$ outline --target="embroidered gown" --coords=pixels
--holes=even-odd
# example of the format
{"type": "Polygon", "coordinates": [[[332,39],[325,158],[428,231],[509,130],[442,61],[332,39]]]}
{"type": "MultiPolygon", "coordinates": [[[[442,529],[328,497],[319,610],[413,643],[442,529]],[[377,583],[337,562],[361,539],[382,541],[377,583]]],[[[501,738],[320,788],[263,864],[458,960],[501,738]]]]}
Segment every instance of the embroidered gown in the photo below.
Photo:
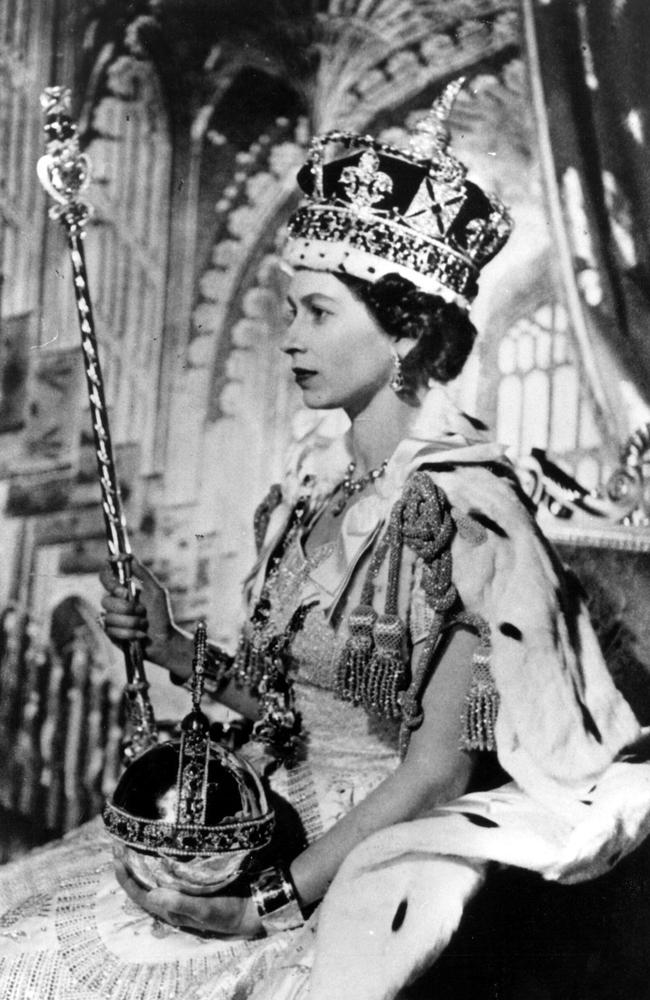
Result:
{"type": "MultiPolygon", "coordinates": [[[[291,770],[277,769],[271,783],[299,814],[304,840],[313,840],[391,773],[399,761],[391,725],[378,725],[364,709],[334,698],[334,666],[345,632],[346,616],[359,600],[360,574],[354,572],[371,551],[412,473],[425,467],[454,510],[456,529],[451,550],[454,583],[465,609],[485,621],[492,637],[491,668],[500,698],[495,734],[498,759],[512,781],[498,788],[461,797],[427,817],[380,831],[352,851],[306,927],[256,941],[217,941],[162,925],[132,904],[114,881],[109,842],[98,820],[0,871],[0,997],[12,1000],[284,1000],[387,1000],[442,951],[458,924],[467,900],[478,890],[490,859],[538,871],[545,877],[568,882],[597,876],[636,846],[650,829],[650,765],[640,762],[641,729],[611,682],[581,602],[568,600],[556,564],[517,497],[487,466],[500,460],[500,449],[481,440],[438,389],[426,400],[411,436],[400,444],[376,488],[342,515],[338,541],[307,560],[296,535],[269,587],[272,618],[280,629],[302,600],[311,608],[292,646],[297,702],[309,734],[304,760],[291,770]]],[[[348,456],[335,447],[304,450],[286,484],[285,503],[274,512],[268,530],[269,543],[250,579],[250,606],[259,593],[274,535],[281,532],[306,474],[315,475],[314,504],[341,478],[348,456]]],[[[401,613],[415,642],[427,635],[432,619],[414,560],[403,568],[411,584],[401,588],[401,613]]],[[[379,579],[375,598],[385,596],[379,579]]]]}
{"type": "MultiPolygon", "coordinates": [[[[170,927],[144,913],[127,898],[114,879],[110,842],[98,819],[65,837],[58,845],[42,848],[0,870],[0,995],[5,1000],[182,1000],[205,995],[217,1000],[251,996],[256,984],[263,984],[284,955],[292,954],[284,982],[267,995],[282,1000],[305,987],[308,972],[299,959],[312,947],[314,918],[307,928],[257,941],[216,941],[170,927]]],[[[315,840],[384,779],[398,764],[395,727],[372,726],[366,713],[336,699],[333,690],[334,667],[340,642],[319,605],[311,609],[292,650],[297,703],[309,739],[305,759],[289,769],[279,768],[271,778],[272,788],[292,805],[299,817],[304,843],[315,840]]],[[[271,602],[270,626],[280,631],[305,595],[311,602],[320,590],[311,574],[318,566],[336,578],[343,555],[338,545],[326,545],[308,560],[296,536],[267,587],[271,602]]]]}

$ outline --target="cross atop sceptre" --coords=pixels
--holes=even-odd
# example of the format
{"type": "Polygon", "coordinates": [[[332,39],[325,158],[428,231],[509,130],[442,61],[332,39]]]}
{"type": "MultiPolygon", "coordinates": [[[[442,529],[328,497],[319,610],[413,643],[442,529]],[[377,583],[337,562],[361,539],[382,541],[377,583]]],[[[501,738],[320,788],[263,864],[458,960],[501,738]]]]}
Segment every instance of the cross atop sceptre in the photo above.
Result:
{"type": "Polygon", "coordinates": [[[65,222],[81,229],[91,212],[85,202],[80,201],[80,195],[89,185],[91,177],[90,163],[88,157],[80,151],[79,144],[78,128],[70,113],[70,90],[58,86],[48,88],[41,94],[41,105],[45,113],[46,153],[37,163],[38,177],[46,191],[58,203],[49,210],[50,218],[58,220],[65,216],[65,222]]]}

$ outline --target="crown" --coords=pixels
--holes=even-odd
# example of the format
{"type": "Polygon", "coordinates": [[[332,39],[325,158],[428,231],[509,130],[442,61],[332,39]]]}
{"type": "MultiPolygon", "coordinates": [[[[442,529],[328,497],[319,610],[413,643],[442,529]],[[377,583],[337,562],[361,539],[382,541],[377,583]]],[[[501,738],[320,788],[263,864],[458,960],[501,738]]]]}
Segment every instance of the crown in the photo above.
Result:
{"type": "Polygon", "coordinates": [[[513,226],[504,204],[466,178],[467,168],[449,151],[450,135],[446,123],[464,77],[450,83],[410,133],[407,149],[349,132],[333,131],[312,140],[307,161],[298,174],[298,182],[308,200],[290,217],[284,259],[292,266],[344,272],[372,281],[395,271],[414,282],[421,289],[467,307],[476,294],[479,271],[504,246],[513,226]]]}
{"type": "Polygon", "coordinates": [[[182,721],[180,738],[156,745],[139,756],[126,768],[103,812],[104,824],[114,840],[116,852],[134,877],[146,887],[167,886],[197,894],[212,893],[235,880],[246,866],[252,853],[268,845],[274,826],[274,813],[269,807],[262,783],[251,765],[241,756],[216,743],[210,736],[209,721],[200,709],[204,680],[207,639],[204,622],[196,628],[192,681],[192,710],[182,721]]]}

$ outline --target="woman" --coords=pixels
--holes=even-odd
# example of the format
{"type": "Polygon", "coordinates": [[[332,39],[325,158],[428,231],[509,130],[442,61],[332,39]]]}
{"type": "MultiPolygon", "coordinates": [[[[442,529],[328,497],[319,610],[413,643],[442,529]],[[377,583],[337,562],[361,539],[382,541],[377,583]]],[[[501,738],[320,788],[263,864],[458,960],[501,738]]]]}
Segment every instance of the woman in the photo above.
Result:
{"type": "MultiPolygon", "coordinates": [[[[284,347],[308,408],[343,407],[351,421],[345,442],[301,455],[277,499],[247,592],[249,617],[233,668],[218,667],[220,700],[256,720],[253,732],[277,760],[296,750],[299,762],[276,770],[271,782],[299,811],[307,846],[289,852],[289,894],[305,914],[319,906],[310,998],[390,998],[441,952],[456,927],[465,903],[480,887],[489,859],[525,866],[557,880],[576,881],[602,873],[645,834],[650,796],[647,766],[620,762],[641,734],[631,711],[611,683],[578,594],[539,534],[498,447],[486,443],[481,427],[454,409],[441,386],[459,373],[475,337],[467,312],[479,271],[506,240],[510,222],[502,207],[465,178],[464,168],[447,150],[448,92],[416,129],[405,151],[339,132],[315,141],[299,180],[309,200],[290,220],[286,259],[293,269],[289,298],[291,316],[284,347]],[[265,656],[282,639],[281,685],[270,702],[265,656]],[[304,718],[304,734],[296,722],[293,695],[304,718]]],[[[122,884],[133,900],[165,920],[224,934],[256,935],[265,921],[254,879],[251,897],[202,901],[163,891],[146,892],[121,871],[122,884]]],[[[173,628],[163,591],[143,573],[142,605],[128,606],[105,574],[107,629],[112,638],[152,641],[148,655],[173,669],[187,658],[187,640],[173,628]]],[[[300,935],[268,974],[263,991],[280,996],[290,980],[300,993],[312,964],[309,933],[300,935]]]]}
{"type": "MultiPolygon", "coordinates": [[[[223,703],[257,721],[253,734],[264,732],[272,750],[301,737],[297,731],[269,735],[260,680],[250,665],[265,637],[283,635],[290,683],[298,687],[298,705],[309,742],[304,766],[317,778],[321,834],[291,860],[289,877],[302,910],[318,904],[349,851],[374,831],[418,815],[467,791],[475,771],[476,755],[461,724],[471,684],[473,657],[484,638],[463,611],[443,562],[449,555],[453,524],[433,481],[405,490],[408,477],[434,453],[482,437],[445,397],[441,386],[459,374],[476,335],[461,302],[464,289],[457,277],[444,284],[429,261],[427,273],[330,238],[318,218],[301,219],[300,212],[292,219],[288,256],[295,266],[287,298],[290,313],[284,348],[307,407],[322,409],[342,408],[351,422],[340,462],[328,454],[329,480],[322,467],[308,474],[303,461],[274,520],[285,514],[279,539],[271,527],[248,597],[248,625],[233,669],[226,669],[217,695],[223,703]],[[420,490],[422,503],[440,503],[439,516],[449,539],[445,549],[424,559],[425,543],[404,542],[413,520],[400,508],[420,490]],[[348,747],[344,779],[328,760],[318,761],[317,736],[325,712],[328,726],[352,732],[367,756],[362,773],[355,759],[360,745],[348,747]],[[366,610],[366,643],[374,641],[375,655],[361,668],[354,632],[358,606],[366,610]],[[343,781],[350,810],[331,826],[333,792],[343,781]],[[367,720],[339,699],[363,703],[380,734],[369,738],[367,720]],[[423,587],[422,570],[440,580],[423,587]],[[376,281],[365,279],[381,266],[385,273],[376,281]],[[450,605],[436,614],[436,600],[450,605]]],[[[372,144],[326,166],[312,164],[299,178],[305,187],[329,185],[352,226],[374,226],[374,206],[395,196],[399,182],[385,170],[404,170],[416,162],[390,152],[372,144]]],[[[117,642],[136,638],[148,643],[147,657],[175,671],[189,666],[189,639],[174,629],[164,591],[143,574],[143,603],[130,608],[108,572],[103,577],[106,633],[117,642]]],[[[263,929],[252,898],[203,902],[164,892],[143,892],[121,869],[119,878],[132,897],[162,918],[213,931],[254,936],[263,929]]],[[[424,141],[438,143],[439,177],[464,184],[461,166],[445,152],[441,102],[411,142],[421,161],[424,141]]],[[[503,243],[509,222],[498,206],[469,191],[479,201],[475,222],[489,205],[491,242],[503,243]]],[[[498,458],[499,450],[485,444],[478,447],[483,462],[498,458]]],[[[275,776],[276,789],[287,784],[295,768],[275,776]]],[[[301,817],[306,835],[311,817],[301,817]]],[[[334,203],[323,191],[322,206],[334,203]]],[[[435,261],[443,276],[446,260],[435,261]]]]}
{"type": "MultiPolygon", "coordinates": [[[[270,615],[281,631],[298,604],[308,607],[307,616],[292,641],[292,669],[301,664],[295,680],[310,746],[306,757],[311,765],[318,730],[323,730],[322,713],[326,711],[324,739],[336,738],[332,728],[353,729],[366,745],[363,773],[328,776],[338,800],[342,781],[351,810],[292,860],[290,875],[303,909],[319,902],[350,849],[375,830],[409,819],[466,791],[476,770],[476,753],[461,749],[462,720],[471,682],[471,663],[479,639],[468,625],[458,624],[441,644],[434,676],[427,676],[421,687],[422,722],[414,728],[403,759],[399,762],[397,725],[390,712],[373,712],[373,722],[386,730],[373,739],[367,734],[368,720],[359,710],[334,699],[335,669],[343,654],[339,625],[358,604],[365,574],[362,567],[334,608],[330,593],[350,567],[345,553],[346,533],[358,532],[365,517],[375,538],[363,561],[366,566],[381,541],[377,530],[388,517],[411,440],[432,449],[423,419],[447,437],[432,447],[446,449],[475,433],[469,421],[458,414],[440,388],[425,389],[431,371],[436,371],[439,384],[457,375],[474,340],[474,328],[457,307],[421,292],[399,275],[386,277],[374,287],[326,272],[299,270],[292,279],[288,299],[292,313],[284,345],[307,406],[322,408],[342,407],[351,419],[346,443],[350,452],[331,489],[320,480],[299,487],[305,507],[298,532],[294,532],[276,569],[271,571],[270,615]],[[396,325],[432,328],[418,340],[419,359],[413,369],[400,360],[402,382],[395,385],[396,357],[408,359],[414,343],[408,332],[394,339],[384,327],[396,325]],[[419,416],[421,428],[413,440],[408,433],[419,416]],[[322,499],[314,497],[315,486],[326,492],[322,499]],[[305,673],[312,693],[305,689],[305,673]]],[[[137,638],[147,643],[147,657],[173,671],[190,672],[191,640],[174,627],[164,590],[141,567],[142,602],[130,607],[108,568],[102,578],[108,593],[103,599],[106,632],[115,642],[137,638]]],[[[234,925],[230,899],[203,901],[166,892],[143,893],[121,871],[120,876],[133,897],[159,916],[203,929],[254,936],[262,930],[251,898],[240,901],[234,925]]],[[[258,721],[261,707],[254,688],[233,669],[217,694],[220,702],[258,721]]],[[[416,617],[425,618],[425,592],[409,581],[411,622],[410,661],[417,665],[429,634],[416,617]]],[[[351,740],[344,771],[354,768],[357,750],[351,740]]],[[[494,456],[493,446],[480,446],[486,460],[494,456]]],[[[330,790],[320,808],[332,807],[330,790]]],[[[399,593],[400,609],[405,614],[405,594],[399,593]]],[[[295,477],[304,485],[304,469],[295,477]]]]}
{"type": "MultiPolygon", "coordinates": [[[[52,997],[289,998],[360,1000],[393,997],[443,950],[492,858],[566,880],[595,876],[637,843],[647,827],[650,785],[644,765],[616,762],[641,735],[631,712],[612,686],[580,604],[538,534],[498,448],[486,441],[481,427],[452,407],[442,385],[459,372],[475,338],[467,313],[480,269],[504,243],[510,226],[504,209],[465,178],[464,168],[447,150],[446,95],[415,131],[405,151],[339,132],[315,141],[299,180],[308,200],[291,219],[285,259],[292,270],[289,326],[283,346],[308,407],[345,409],[351,422],[345,440],[301,449],[280,489],[272,490],[256,518],[260,555],[245,587],[246,620],[234,659],[212,645],[209,672],[214,696],[253,721],[252,737],[247,746],[294,821],[271,866],[240,893],[201,899],[166,889],[145,890],[117,863],[122,891],[116,892],[107,855],[97,853],[97,832],[81,833],[29,869],[36,902],[27,933],[23,895],[17,892],[11,933],[30,937],[8,942],[2,996],[23,997],[16,983],[47,987],[52,997]],[[52,892],[52,872],[65,868],[64,891],[52,892]]],[[[108,572],[103,573],[106,632],[115,641],[141,639],[147,658],[168,668],[182,682],[190,667],[190,639],[174,626],[164,589],[140,567],[141,600],[131,605],[108,572]]]]}

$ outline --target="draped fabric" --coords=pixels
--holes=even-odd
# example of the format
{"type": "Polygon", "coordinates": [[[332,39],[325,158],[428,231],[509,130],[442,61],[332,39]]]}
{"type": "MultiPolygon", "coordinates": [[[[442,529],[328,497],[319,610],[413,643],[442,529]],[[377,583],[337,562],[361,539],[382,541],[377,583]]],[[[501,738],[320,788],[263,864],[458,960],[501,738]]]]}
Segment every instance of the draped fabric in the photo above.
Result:
{"type": "MultiPolygon", "coordinates": [[[[645,0],[523,0],[533,88],[538,82],[543,99],[537,110],[538,123],[547,132],[550,148],[545,167],[547,185],[555,186],[570,251],[575,287],[589,336],[597,352],[599,339],[615,357],[621,374],[632,382],[646,404],[650,395],[650,341],[646,335],[650,316],[650,157],[648,149],[650,122],[650,74],[647,63],[647,43],[650,36],[650,7],[645,0]]],[[[601,357],[600,366],[607,396],[608,374],[601,357]]]]}

